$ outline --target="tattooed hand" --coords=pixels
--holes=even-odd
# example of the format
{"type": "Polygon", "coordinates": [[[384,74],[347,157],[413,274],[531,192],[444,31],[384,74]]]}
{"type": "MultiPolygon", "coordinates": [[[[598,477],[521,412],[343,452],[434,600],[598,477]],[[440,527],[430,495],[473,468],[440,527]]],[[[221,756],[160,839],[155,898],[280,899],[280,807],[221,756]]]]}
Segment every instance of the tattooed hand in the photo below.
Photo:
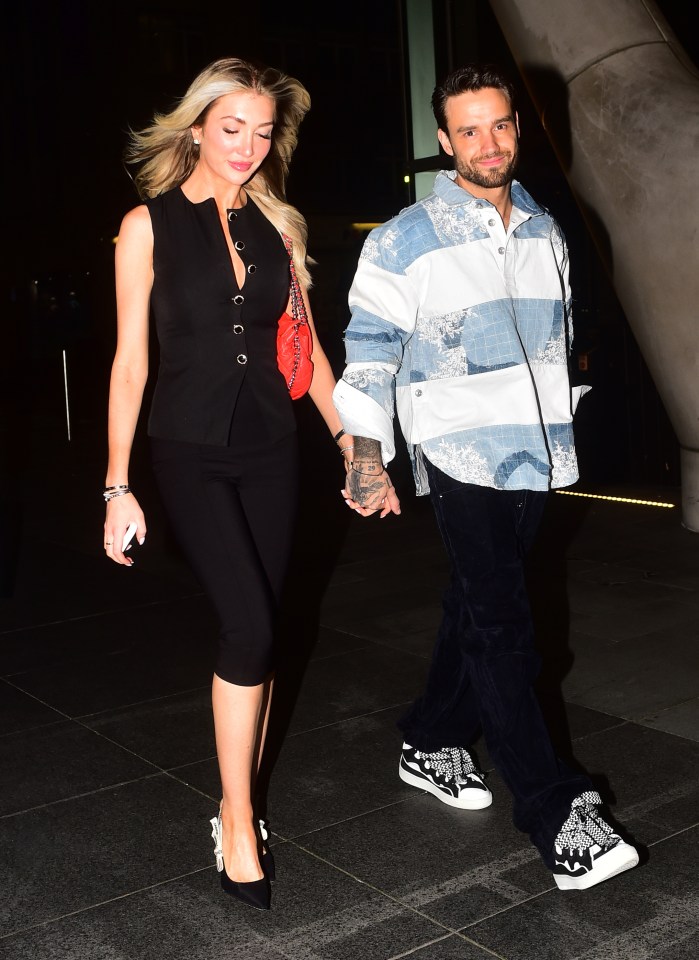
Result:
{"type": "Polygon", "coordinates": [[[354,457],[346,478],[346,485],[342,493],[346,503],[357,512],[364,516],[368,516],[380,510],[381,519],[392,512],[400,514],[400,504],[391,480],[383,466],[379,441],[354,436],[354,457]]]}

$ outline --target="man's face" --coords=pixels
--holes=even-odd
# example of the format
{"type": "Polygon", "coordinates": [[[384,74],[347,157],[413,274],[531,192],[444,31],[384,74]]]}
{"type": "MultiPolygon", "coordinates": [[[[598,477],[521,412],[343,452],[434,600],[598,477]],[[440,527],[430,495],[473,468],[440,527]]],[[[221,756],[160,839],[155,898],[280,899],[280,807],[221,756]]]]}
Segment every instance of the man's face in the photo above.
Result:
{"type": "Polygon", "coordinates": [[[500,188],[509,184],[514,176],[518,157],[518,120],[507,97],[497,88],[488,88],[475,92],[465,92],[446,100],[447,131],[438,130],[439,142],[447,154],[454,157],[458,184],[468,190],[472,186],[487,189],[500,188]]]}

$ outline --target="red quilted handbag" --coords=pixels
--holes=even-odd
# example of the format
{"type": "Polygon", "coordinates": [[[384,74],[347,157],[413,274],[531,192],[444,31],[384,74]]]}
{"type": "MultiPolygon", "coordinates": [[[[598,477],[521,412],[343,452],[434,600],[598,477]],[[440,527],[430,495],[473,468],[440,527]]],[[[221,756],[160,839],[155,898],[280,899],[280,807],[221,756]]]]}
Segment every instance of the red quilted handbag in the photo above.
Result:
{"type": "Polygon", "coordinates": [[[279,319],[277,338],[277,360],[279,369],[283,375],[292,400],[303,396],[309,389],[312,381],[314,365],[311,358],[313,350],[312,335],[293,260],[291,239],[283,234],[283,238],[290,260],[290,286],[292,309],[292,317],[285,311],[279,319]]]}

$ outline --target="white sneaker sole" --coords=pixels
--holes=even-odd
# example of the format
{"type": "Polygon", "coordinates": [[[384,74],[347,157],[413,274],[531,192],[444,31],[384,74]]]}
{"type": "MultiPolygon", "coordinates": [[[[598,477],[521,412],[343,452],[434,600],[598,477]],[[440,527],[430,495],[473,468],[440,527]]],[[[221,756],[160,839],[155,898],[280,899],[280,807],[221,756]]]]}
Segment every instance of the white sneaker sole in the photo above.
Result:
{"type": "Polygon", "coordinates": [[[639,856],[637,850],[632,846],[622,841],[606,854],[596,860],[592,870],[578,877],[554,874],[554,879],[559,889],[564,890],[580,890],[587,889],[616,875],[634,867],[639,863],[639,856]]]}
{"type": "Polygon", "coordinates": [[[452,797],[446,794],[437,786],[422,778],[412,774],[399,763],[399,777],[406,783],[431,794],[446,804],[461,809],[477,810],[486,808],[492,804],[492,795],[489,789],[468,791],[474,796],[458,798],[452,797]]]}

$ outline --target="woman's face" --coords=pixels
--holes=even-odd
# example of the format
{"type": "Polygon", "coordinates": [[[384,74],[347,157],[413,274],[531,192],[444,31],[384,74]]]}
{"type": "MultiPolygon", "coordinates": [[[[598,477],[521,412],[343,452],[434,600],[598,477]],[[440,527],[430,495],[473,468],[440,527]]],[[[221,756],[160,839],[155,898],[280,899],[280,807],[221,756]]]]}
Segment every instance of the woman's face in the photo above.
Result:
{"type": "Polygon", "coordinates": [[[199,140],[199,164],[207,171],[233,185],[242,185],[252,177],[270,150],[274,116],[274,101],[270,98],[248,90],[225,95],[216,100],[210,108],[202,125],[191,128],[194,140],[199,140]]]}

